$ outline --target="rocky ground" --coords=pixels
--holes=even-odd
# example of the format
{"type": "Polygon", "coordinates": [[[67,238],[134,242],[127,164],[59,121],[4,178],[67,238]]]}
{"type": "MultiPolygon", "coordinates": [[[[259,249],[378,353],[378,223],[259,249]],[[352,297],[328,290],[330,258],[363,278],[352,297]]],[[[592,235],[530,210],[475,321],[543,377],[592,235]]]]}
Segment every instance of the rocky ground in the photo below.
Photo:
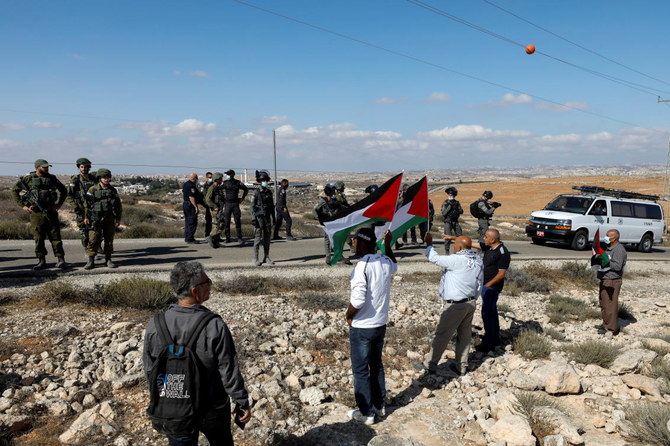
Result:
{"type": "MultiPolygon", "coordinates": [[[[279,268],[211,270],[214,285],[244,275],[281,276],[287,290],[269,295],[231,295],[217,288],[206,306],[222,315],[235,337],[252,403],[253,419],[244,431],[234,428],[237,445],[535,445],[539,439],[546,445],[615,445],[636,444],[626,412],[628,405],[644,401],[670,403],[668,381],[648,377],[651,361],[670,361],[669,336],[670,285],[667,276],[670,264],[630,261],[621,296],[636,319],[626,321],[621,335],[607,339],[597,332],[598,319],[551,324],[546,313],[548,294],[530,293],[501,297],[501,325],[508,345],[491,354],[471,353],[470,369],[464,377],[455,376],[446,365],[454,353],[449,350],[437,375],[425,376],[418,364],[424,360],[438,316],[437,290],[439,270],[426,262],[401,264],[392,289],[392,304],[384,358],[389,399],[388,417],[369,427],[347,420],[346,411],[354,406],[346,324],[344,320],[350,267],[279,268]],[[562,348],[588,340],[601,340],[620,349],[616,360],[607,368],[574,362],[562,348]],[[545,359],[527,360],[508,342],[525,327],[551,333],[552,353],[545,359]],[[300,291],[290,284],[304,276],[327,277],[334,287],[316,292],[300,291]],[[519,398],[536,400],[530,411],[520,410],[519,398]]],[[[141,368],[143,328],[152,314],[145,311],[91,307],[77,303],[54,306],[40,298],[41,283],[26,279],[3,283],[0,311],[0,425],[6,441],[18,445],[158,445],[166,442],[153,431],[144,413],[148,398],[141,368]]],[[[554,291],[592,304],[597,291],[566,282],[554,291]]],[[[61,278],[84,288],[120,278],[123,274],[61,278]]],[[[480,317],[476,317],[474,331],[482,333],[480,317]]],[[[167,281],[167,272],[150,276],[167,281]]]]}

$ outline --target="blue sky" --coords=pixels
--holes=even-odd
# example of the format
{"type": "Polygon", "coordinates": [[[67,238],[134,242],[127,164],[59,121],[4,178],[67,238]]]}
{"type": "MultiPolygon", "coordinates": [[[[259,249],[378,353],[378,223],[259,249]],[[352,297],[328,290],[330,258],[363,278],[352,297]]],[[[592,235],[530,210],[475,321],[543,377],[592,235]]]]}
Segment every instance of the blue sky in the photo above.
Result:
{"type": "Polygon", "coordinates": [[[249,0],[254,5],[388,50],[376,48],[232,1],[0,1],[0,175],[25,173],[37,157],[49,159],[55,173],[71,173],[76,157],[91,157],[95,168],[107,166],[120,173],[177,173],[234,167],[265,168],[272,166],[272,130],[276,128],[279,170],[366,171],[468,167],[635,163],[664,163],[670,136],[670,104],[657,104],[657,95],[670,100],[669,41],[665,35],[670,1],[571,1],[540,2],[497,0],[491,2],[580,45],[647,75],[641,75],[533,27],[483,0],[425,0],[421,2],[505,38],[506,42],[404,0],[368,1],[249,0]],[[636,84],[634,89],[589,73],[584,68],[636,84]],[[523,47],[534,43],[538,52],[527,56],[523,47]]]}

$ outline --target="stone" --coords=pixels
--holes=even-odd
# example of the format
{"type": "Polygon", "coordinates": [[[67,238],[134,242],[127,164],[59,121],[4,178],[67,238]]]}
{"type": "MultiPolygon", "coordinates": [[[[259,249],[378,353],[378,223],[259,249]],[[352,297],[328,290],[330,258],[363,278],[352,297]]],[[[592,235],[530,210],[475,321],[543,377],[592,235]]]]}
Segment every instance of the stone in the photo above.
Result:
{"type": "Polygon", "coordinates": [[[521,415],[517,408],[520,406],[518,399],[511,390],[504,388],[500,389],[494,394],[489,397],[490,412],[492,417],[498,420],[507,415],[521,415]]]}
{"type": "Polygon", "coordinates": [[[317,387],[307,387],[309,388],[302,389],[299,395],[300,401],[305,404],[312,406],[318,406],[325,399],[325,395],[321,389],[317,387]]]}
{"type": "MultiPolygon", "coordinates": [[[[114,435],[117,431],[115,427],[111,425],[107,419],[98,412],[102,409],[102,405],[98,405],[85,411],[76,419],[64,433],[59,436],[59,440],[63,443],[69,445],[86,445],[91,444],[91,439],[99,437],[101,435],[108,437],[114,435]]],[[[109,414],[110,409],[104,409],[105,412],[109,414]]]]}
{"type": "Polygon", "coordinates": [[[637,374],[626,374],[621,376],[622,381],[630,388],[637,389],[645,394],[660,398],[661,394],[660,392],[660,388],[656,380],[649,377],[637,374]]]}
{"type": "Polygon", "coordinates": [[[465,429],[465,433],[463,439],[465,443],[470,445],[477,446],[487,446],[487,442],[483,430],[478,423],[471,421],[466,424],[465,429]]]}
{"type": "Polygon", "coordinates": [[[517,369],[513,369],[507,379],[510,384],[511,385],[516,388],[524,390],[531,391],[535,390],[541,387],[540,383],[538,383],[536,379],[517,369]]]}
{"type": "Polygon", "coordinates": [[[51,415],[58,416],[64,416],[70,413],[71,409],[67,402],[60,400],[51,400],[47,405],[47,409],[51,415]]]}
{"type": "Polygon", "coordinates": [[[610,368],[614,373],[619,374],[632,373],[639,370],[642,364],[651,362],[657,355],[655,352],[644,349],[631,349],[623,352],[614,360],[610,368]]]}
{"type": "Polygon", "coordinates": [[[282,393],[283,391],[278,381],[272,380],[262,384],[261,389],[267,396],[272,397],[276,397],[282,393]]]}
{"type": "Polygon", "coordinates": [[[552,394],[578,394],[581,389],[581,385],[579,377],[572,366],[568,364],[560,362],[550,362],[531,372],[531,376],[539,382],[546,392],[552,394]]]}
{"type": "Polygon", "coordinates": [[[300,379],[295,375],[294,374],[290,374],[285,378],[285,382],[288,387],[296,389],[300,389],[301,387],[300,379]]]}
{"type": "Polygon", "coordinates": [[[420,445],[411,440],[406,438],[395,435],[386,434],[382,434],[372,438],[367,444],[369,446],[418,446],[420,445]]]}
{"type": "Polygon", "coordinates": [[[507,446],[535,446],[536,440],[532,433],[531,427],[526,419],[519,415],[505,415],[494,424],[489,433],[492,440],[496,442],[505,442],[507,446]]]}
{"type": "Polygon", "coordinates": [[[0,412],[4,412],[8,409],[13,405],[13,403],[12,399],[4,397],[3,397],[1,398],[0,399],[0,412]]]}
{"type": "Polygon", "coordinates": [[[532,414],[534,419],[542,420],[543,423],[550,427],[551,434],[563,437],[569,444],[578,445],[584,443],[579,432],[583,432],[582,427],[568,416],[556,408],[545,406],[538,406],[533,409],[532,414]]]}
{"type": "Polygon", "coordinates": [[[565,438],[561,435],[548,435],[543,438],[543,446],[566,446],[569,444],[568,443],[565,438]]]}

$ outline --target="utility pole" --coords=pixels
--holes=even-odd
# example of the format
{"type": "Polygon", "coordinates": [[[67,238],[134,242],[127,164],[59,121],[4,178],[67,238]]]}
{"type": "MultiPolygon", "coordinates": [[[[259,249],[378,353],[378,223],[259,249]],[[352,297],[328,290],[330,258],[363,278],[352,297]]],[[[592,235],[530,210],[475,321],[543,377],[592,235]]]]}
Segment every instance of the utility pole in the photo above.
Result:
{"type": "Polygon", "coordinates": [[[276,132],[277,131],[273,130],[273,145],[274,167],[274,187],[275,205],[276,205],[278,198],[278,189],[277,185],[278,181],[277,174],[277,166],[276,145],[276,132]]]}
{"type": "MultiPolygon", "coordinates": [[[[670,142],[669,140],[668,152],[666,157],[665,178],[662,197],[666,200],[665,220],[666,222],[666,233],[670,232],[670,228],[668,228],[670,221],[670,156],[670,142]]],[[[670,100],[665,100],[658,96],[658,103],[666,103],[670,102],[670,100]]]]}

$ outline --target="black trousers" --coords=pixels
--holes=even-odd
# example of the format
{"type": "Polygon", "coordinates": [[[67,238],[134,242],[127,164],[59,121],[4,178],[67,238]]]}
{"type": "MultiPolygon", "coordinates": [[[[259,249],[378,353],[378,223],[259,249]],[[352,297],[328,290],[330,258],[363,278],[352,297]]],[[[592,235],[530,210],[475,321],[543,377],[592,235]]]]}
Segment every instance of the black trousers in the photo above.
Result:
{"type": "Polygon", "coordinates": [[[277,237],[279,235],[279,231],[281,227],[284,220],[286,221],[286,234],[288,237],[292,236],[291,232],[292,224],[292,219],[288,210],[285,213],[283,209],[278,208],[276,211],[276,223],[274,229],[274,237],[277,237]]]}
{"type": "Polygon", "coordinates": [[[226,239],[230,239],[230,235],[231,215],[235,221],[236,232],[237,238],[242,239],[241,218],[241,214],[240,210],[239,203],[235,202],[235,203],[226,202],[224,205],[224,209],[223,213],[224,219],[224,234],[226,239]]]}
{"type": "Polygon", "coordinates": [[[184,237],[185,241],[195,241],[195,234],[197,227],[197,214],[196,210],[190,202],[183,202],[183,209],[185,222],[184,237]]]}

